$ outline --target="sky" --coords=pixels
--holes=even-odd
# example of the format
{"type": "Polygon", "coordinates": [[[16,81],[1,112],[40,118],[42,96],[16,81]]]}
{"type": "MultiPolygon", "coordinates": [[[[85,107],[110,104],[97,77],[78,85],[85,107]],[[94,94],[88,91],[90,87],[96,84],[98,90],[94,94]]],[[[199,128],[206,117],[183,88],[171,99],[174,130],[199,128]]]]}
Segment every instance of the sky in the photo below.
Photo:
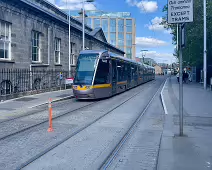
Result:
{"type": "MultiPolygon", "coordinates": [[[[174,46],[172,43],[172,36],[169,31],[164,29],[164,28],[160,23],[164,14],[162,10],[164,6],[168,2],[165,0],[95,0],[94,2],[85,4],[85,10],[102,10],[108,12],[130,12],[132,18],[135,18],[136,22],[136,57],[142,57],[141,50],[148,50],[146,53],[146,57],[154,59],[157,63],[170,63],[175,62],[175,58],[173,55],[174,50],[174,46]]],[[[72,10],[81,9],[83,5],[81,4],[82,0],[47,0],[62,9],[68,8],[72,10]]]]}

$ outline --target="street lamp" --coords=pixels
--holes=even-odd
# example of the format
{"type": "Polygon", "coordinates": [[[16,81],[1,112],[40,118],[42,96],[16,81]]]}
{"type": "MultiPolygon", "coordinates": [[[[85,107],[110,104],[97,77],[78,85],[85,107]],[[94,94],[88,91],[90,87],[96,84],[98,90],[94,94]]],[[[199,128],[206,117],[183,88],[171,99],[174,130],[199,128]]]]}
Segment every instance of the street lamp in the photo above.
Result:
{"type": "Polygon", "coordinates": [[[142,52],[147,52],[149,50],[141,50],[142,54],[143,62],[144,65],[144,58],[145,56],[147,54],[142,52]]]}
{"type": "Polygon", "coordinates": [[[81,50],[85,50],[85,11],[84,6],[85,2],[94,2],[94,0],[82,0],[82,13],[81,12],[78,14],[82,14],[83,23],[82,33],[83,35],[82,34],[83,38],[83,49],[81,50]]]}
{"type": "Polygon", "coordinates": [[[71,48],[70,43],[70,8],[68,6],[68,1],[66,0],[66,7],[68,10],[68,16],[69,30],[69,55],[68,56],[69,60],[68,64],[69,62],[69,73],[68,74],[70,78],[71,74],[70,75],[71,68],[71,56],[70,52],[71,48]]]}

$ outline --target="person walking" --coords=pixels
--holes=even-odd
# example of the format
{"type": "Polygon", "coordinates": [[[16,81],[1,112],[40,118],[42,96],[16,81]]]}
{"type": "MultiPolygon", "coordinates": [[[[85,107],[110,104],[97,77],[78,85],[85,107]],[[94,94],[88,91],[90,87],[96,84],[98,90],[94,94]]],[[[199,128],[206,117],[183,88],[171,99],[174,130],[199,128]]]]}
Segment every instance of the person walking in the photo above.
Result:
{"type": "Polygon", "coordinates": [[[177,76],[177,80],[179,84],[179,71],[176,76],[177,76]]]}

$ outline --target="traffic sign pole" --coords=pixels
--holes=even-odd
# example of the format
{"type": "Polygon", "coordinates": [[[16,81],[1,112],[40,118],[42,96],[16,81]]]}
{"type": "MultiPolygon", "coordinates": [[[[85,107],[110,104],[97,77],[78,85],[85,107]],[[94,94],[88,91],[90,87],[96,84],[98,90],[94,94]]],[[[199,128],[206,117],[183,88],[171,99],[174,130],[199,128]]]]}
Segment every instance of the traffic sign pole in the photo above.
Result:
{"type": "Polygon", "coordinates": [[[183,69],[182,54],[182,26],[180,23],[179,28],[179,72],[180,70],[179,79],[179,124],[180,126],[179,125],[180,134],[178,135],[183,136],[183,69]]]}
{"type": "Polygon", "coordinates": [[[179,36],[178,50],[179,52],[179,69],[180,73],[179,78],[179,120],[179,131],[180,131],[179,135],[182,136],[183,136],[183,65],[182,48],[185,47],[185,24],[181,24],[184,23],[194,22],[193,21],[193,0],[186,1],[178,0],[168,0],[168,23],[171,24],[179,24],[179,31],[177,36],[179,36]]]}

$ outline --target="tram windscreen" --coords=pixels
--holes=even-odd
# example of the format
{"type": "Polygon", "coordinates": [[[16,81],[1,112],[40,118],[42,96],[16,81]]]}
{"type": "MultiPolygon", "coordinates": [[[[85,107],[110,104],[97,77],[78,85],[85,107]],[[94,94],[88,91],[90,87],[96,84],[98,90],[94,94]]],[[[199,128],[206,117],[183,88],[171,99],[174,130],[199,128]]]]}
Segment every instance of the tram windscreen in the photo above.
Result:
{"type": "Polygon", "coordinates": [[[78,61],[76,71],[76,75],[74,80],[74,84],[78,84],[81,85],[85,84],[87,85],[91,85],[92,83],[93,78],[96,65],[98,57],[99,54],[80,54],[78,58],[78,61]]]}

